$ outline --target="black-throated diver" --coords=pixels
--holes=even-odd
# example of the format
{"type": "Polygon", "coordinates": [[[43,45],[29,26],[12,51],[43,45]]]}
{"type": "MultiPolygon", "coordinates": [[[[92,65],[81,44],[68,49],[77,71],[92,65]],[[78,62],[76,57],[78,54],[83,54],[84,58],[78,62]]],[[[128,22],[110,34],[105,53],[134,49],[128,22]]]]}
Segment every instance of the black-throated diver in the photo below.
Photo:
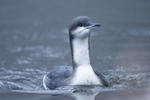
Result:
{"type": "Polygon", "coordinates": [[[59,69],[49,73],[50,74],[46,74],[43,79],[43,85],[45,89],[54,89],[62,86],[71,85],[96,85],[107,86],[109,85],[105,78],[100,74],[96,73],[93,69],[90,63],[89,48],[89,41],[91,28],[92,29],[101,25],[99,24],[94,24],[90,22],[90,18],[86,16],[80,16],[73,19],[71,24],[69,28],[69,34],[71,51],[72,59],[73,69],[72,73],[70,70],[59,70],[59,69]]]}

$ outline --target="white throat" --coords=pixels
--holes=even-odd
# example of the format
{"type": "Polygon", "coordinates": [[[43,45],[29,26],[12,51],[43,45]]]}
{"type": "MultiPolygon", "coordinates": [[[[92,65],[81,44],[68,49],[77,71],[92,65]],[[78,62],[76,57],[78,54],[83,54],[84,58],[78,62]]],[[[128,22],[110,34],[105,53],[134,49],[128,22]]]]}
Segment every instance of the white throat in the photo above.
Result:
{"type": "Polygon", "coordinates": [[[78,39],[73,39],[72,43],[73,53],[73,59],[75,63],[79,66],[80,65],[89,65],[90,63],[89,50],[88,37],[87,37],[83,39],[80,39],[76,38],[78,39]]]}

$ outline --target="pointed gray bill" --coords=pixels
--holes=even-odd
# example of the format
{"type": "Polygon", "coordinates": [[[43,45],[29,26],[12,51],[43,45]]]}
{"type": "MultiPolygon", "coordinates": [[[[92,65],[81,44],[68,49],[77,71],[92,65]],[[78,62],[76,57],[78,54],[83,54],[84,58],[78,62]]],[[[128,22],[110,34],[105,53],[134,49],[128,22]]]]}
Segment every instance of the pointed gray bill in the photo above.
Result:
{"type": "Polygon", "coordinates": [[[96,28],[102,26],[99,24],[93,24],[89,26],[86,28],[91,29],[96,28]]]}

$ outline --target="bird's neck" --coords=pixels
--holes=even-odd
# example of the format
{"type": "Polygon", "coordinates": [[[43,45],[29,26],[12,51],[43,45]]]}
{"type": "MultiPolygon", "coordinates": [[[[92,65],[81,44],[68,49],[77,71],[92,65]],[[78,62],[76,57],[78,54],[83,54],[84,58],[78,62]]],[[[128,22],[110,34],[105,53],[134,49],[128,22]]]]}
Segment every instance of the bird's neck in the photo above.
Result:
{"type": "Polygon", "coordinates": [[[77,66],[75,67],[85,65],[90,65],[90,61],[89,50],[89,37],[87,37],[83,39],[77,39],[79,38],[72,39],[71,43],[72,41],[72,46],[71,44],[72,48],[71,46],[72,50],[72,55],[73,65],[74,67],[77,66]]]}
{"type": "Polygon", "coordinates": [[[71,81],[70,85],[99,85],[102,83],[99,80],[98,76],[95,73],[91,65],[90,64],[89,48],[89,38],[87,37],[88,38],[80,39],[73,39],[72,42],[72,53],[73,65],[74,71],[73,71],[74,73],[72,78],[71,81]]]}

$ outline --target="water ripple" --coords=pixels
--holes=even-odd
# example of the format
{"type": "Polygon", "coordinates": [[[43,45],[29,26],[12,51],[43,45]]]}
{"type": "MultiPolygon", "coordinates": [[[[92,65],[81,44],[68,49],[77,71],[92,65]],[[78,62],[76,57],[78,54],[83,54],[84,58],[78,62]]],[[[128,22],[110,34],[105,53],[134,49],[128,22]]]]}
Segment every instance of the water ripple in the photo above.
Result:
{"type": "MultiPolygon", "coordinates": [[[[35,69],[27,68],[20,70],[15,69],[11,70],[11,69],[0,68],[0,88],[2,89],[19,90],[31,90],[35,91],[36,90],[43,90],[42,83],[42,81],[43,75],[47,73],[46,71],[39,69],[35,69]]],[[[104,72],[104,74],[109,81],[110,81],[112,85],[107,89],[111,91],[113,89],[117,90],[130,88],[139,87],[150,85],[150,72],[145,72],[139,73],[127,72],[122,67],[119,71],[119,69],[113,70],[109,70],[106,72],[104,72]]]]}

